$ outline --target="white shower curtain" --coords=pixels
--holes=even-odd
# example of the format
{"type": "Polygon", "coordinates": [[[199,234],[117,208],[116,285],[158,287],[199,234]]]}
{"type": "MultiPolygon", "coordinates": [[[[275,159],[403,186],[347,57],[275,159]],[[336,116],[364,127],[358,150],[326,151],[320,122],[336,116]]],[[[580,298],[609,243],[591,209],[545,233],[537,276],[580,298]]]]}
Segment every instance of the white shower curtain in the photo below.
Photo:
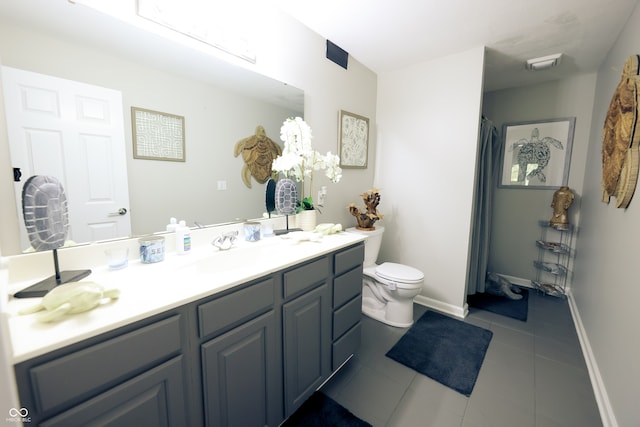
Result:
{"type": "Polygon", "coordinates": [[[469,272],[467,294],[473,294],[485,291],[485,278],[487,270],[491,231],[491,216],[493,192],[496,185],[497,166],[500,152],[499,148],[497,131],[492,122],[483,116],[482,118],[479,141],[480,147],[476,186],[474,194],[475,202],[475,209],[473,217],[469,272]]]}

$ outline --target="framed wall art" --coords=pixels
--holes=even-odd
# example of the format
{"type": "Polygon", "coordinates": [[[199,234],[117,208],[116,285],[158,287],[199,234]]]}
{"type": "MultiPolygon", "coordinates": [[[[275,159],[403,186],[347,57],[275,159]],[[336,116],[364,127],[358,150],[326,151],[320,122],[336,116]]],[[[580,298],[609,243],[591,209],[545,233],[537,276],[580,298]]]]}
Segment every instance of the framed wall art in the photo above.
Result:
{"type": "Polygon", "coordinates": [[[556,189],[568,183],[569,170],[575,122],[575,117],[510,123],[504,124],[502,130],[502,159],[499,186],[507,188],[549,189],[556,189]]]}
{"type": "Polygon", "coordinates": [[[365,117],[342,110],[339,115],[339,147],[340,167],[345,168],[366,168],[368,156],[369,119],[365,117]]]}
{"type": "Polygon", "coordinates": [[[136,107],[132,107],[133,149],[133,157],[137,159],[143,159],[173,161],[185,162],[185,146],[184,117],[136,107]]]}

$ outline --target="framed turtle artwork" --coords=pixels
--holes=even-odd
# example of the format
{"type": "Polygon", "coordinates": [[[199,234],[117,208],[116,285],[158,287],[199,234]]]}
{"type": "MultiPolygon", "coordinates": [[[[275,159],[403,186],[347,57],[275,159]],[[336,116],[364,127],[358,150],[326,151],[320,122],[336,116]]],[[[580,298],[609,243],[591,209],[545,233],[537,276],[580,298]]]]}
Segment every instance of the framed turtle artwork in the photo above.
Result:
{"type": "Polygon", "coordinates": [[[502,151],[499,187],[508,188],[539,189],[557,189],[568,184],[569,171],[573,138],[575,123],[575,117],[507,123],[502,128],[502,151]]]}

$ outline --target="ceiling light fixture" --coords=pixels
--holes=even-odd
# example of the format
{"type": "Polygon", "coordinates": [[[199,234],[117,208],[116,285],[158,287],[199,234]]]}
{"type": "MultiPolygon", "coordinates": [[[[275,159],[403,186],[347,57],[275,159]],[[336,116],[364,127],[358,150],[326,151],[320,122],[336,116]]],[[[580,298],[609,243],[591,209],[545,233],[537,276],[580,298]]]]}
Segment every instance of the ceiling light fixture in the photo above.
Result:
{"type": "Polygon", "coordinates": [[[557,53],[559,54],[555,54],[537,58],[527,60],[525,66],[527,70],[538,71],[547,69],[552,68],[558,65],[562,57],[562,53],[557,53]]]}

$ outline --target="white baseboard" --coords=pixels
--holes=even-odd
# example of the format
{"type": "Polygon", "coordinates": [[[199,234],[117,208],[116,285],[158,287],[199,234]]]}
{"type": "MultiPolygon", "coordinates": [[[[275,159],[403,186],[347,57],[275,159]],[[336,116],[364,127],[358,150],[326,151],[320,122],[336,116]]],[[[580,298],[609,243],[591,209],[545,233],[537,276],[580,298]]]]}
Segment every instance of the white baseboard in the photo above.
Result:
{"type": "Polygon", "coordinates": [[[585,330],[578,310],[570,290],[567,293],[568,302],[580,343],[581,347],[586,363],[602,421],[604,427],[619,427],[601,375],[594,355],[585,330]]]}
{"type": "Polygon", "coordinates": [[[450,304],[421,295],[417,295],[414,299],[414,302],[427,307],[443,313],[451,315],[458,318],[463,319],[467,316],[468,312],[468,306],[465,301],[464,307],[461,307],[450,304]]]}

